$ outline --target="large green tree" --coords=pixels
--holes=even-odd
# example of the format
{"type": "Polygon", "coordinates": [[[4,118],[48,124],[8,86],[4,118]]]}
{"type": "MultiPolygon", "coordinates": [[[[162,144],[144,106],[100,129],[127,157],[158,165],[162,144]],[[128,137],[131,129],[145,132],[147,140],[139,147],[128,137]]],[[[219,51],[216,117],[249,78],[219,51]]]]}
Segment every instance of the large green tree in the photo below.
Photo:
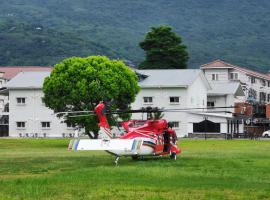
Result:
{"type": "MultiPolygon", "coordinates": [[[[54,66],[54,68],[49,77],[46,78],[43,85],[44,99],[45,105],[56,112],[71,111],[92,111],[97,104],[101,101],[110,102],[111,109],[129,109],[130,105],[135,99],[135,97],[139,90],[136,74],[121,61],[117,60],[111,60],[104,56],[91,56],[86,58],[74,57],[66,59],[54,66]]],[[[74,125],[79,125],[85,128],[86,133],[91,137],[96,138],[98,133],[97,118],[94,114],[93,116],[84,116],[73,118],[68,118],[66,121],[74,125]]]]}
{"type": "Polygon", "coordinates": [[[141,48],[145,51],[146,55],[146,59],[139,66],[140,69],[185,69],[187,66],[188,57],[188,53],[186,49],[186,46],[182,44],[181,37],[176,34],[177,33],[172,32],[172,28],[167,26],[161,26],[159,27],[152,27],[150,32],[147,33],[145,39],[139,44],[141,48]]]}

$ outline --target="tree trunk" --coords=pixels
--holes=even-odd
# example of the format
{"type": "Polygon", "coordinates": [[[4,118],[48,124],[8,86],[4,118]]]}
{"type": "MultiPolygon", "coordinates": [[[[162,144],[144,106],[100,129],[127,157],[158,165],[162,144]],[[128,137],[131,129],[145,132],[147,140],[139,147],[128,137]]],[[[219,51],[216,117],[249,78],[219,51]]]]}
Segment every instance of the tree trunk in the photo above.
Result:
{"type": "Polygon", "coordinates": [[[94,139],[98,139],[98,132],[93,132],[94,134],[94,139]]]}

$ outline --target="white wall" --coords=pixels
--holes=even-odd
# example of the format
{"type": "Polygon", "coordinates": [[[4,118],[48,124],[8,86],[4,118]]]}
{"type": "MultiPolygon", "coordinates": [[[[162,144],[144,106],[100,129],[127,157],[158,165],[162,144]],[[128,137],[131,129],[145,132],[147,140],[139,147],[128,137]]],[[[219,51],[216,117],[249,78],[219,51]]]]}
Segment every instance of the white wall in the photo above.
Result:
{"type": "Polygon", "coordinates": [[[207,88],[204,82],[201,77],[198,77],[194,82],[193,84],[188,87],[187,94],[187,100],[186,107],[192,108],[197,107],[202,108],[206,108],[207,106],[207,88]]]}
{"type": "Polygon", "coordinates": [[[228,82],[229,79],[228,74],[228,69],[224,68],[220,69],[204,69],[205,76],[206,78],[209,82],[211,85],[211,82],[228,82]],[[217,81],[213,81],[212,78],[212,74],[218,74],[218,79],[217,81]]]}
{"type": "MultiPolygon", "coordinates": [[[[162,108],[171,109],[186,108],[187,106],[187,88],[141,88],[141,89],[139,93],[136,97],[136,99],[132,106],[133,109],[139,109],[143,107],[149,107],[147,106],[162,108]],[[170,97],[172,97],[173,96],[180,97],[180,101],[179,104],[170,103],[170,97]],[[145,104],[143,100],[143,97],[153,97],[153,103],[151,104],[145,104]]],[[[179,137],[184,135],[187,134],[187,130],[186,132],[187,126],[186,117],[186,113],[182,112],[180,113],[164,113],[164,117],[168,122],[171,121],[175,121],[179,122],[179,128],[175,129],[179,137]]],[[[142,119],[142,114],[133,114],[132,117],[134,119],[142,119]]],[[[146,114],[143,116],[145,120],[146,118],[146,114]]]]}
{"type": "Polygon", "coordinates": [[[9,118],[9,136],[14,137],[19,137],[19,134],[22,134],[24,137],[28,132],[29,136],[33,136],[36,132],[38,135],[38,137],[43,137],[45,133],[47,137],[62,137],[63,132],[67,135],[74,134],[74,128],[67,128],[66,123],[60,123],[60,119],[54,115],[52,110],[48,109],[42,102],[41,98],[43,97],[43,92],[39,89],[33,90],[35,89],[29,90],[31,89],[25,90],[12,90],[12,88],[9,92],[9,109],[10,113],[9,118]],[[21,105],[17,104],[17,97],[25,97],[26,101],[25,105],[21,105]],[[46,129],[42,128],[41,123],[45,121],[51,122],[51,127],[46,129]],[[27,126],[24,128],[17,128],[16,122],[20,122],[25,121],[27,126]]]}

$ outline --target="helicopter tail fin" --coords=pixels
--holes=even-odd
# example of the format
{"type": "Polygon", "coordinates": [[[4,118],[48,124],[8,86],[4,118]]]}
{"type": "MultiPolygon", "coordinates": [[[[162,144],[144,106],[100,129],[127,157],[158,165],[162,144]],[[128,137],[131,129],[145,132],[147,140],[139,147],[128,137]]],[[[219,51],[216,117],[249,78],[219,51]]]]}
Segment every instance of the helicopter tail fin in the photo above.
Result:
{"type": "Polygon", "coordinates": [[[109,124],[107,120],[106,113],[106,108],[104,103],[102,102],[101,102],[95,107],[95,111],[98,117],[99,122],[98,125],[100,128],[99,135],[104,139],[109,139],[113,138],[113,134],[111,132],[109,124]]]}

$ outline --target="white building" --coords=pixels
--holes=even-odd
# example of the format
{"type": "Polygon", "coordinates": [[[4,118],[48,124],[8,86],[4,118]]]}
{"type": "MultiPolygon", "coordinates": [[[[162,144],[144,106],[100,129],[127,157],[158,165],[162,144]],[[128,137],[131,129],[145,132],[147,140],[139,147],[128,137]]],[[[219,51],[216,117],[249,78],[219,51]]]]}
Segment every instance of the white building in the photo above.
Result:
{"type": "Polygon", "coordinates": [[[265,74],[261,73],[248,69],[234,65],[225,62],[220,60],[216,60],[201,66],[201,68],[210,84],[211,85],[218,83],[222,84],[232,82],[239,82],[241,85],[245,94],[245,100],[256,102],[265,103],[270,102],[270,78],[269,74],[265,74]]]}
{"type": "MultiPolygon", "coordinates": [[[[53,69],[50,67],[41,67],[35,66],[37,67],[25,66],[22,67],[18,66],[11,66],[13,67],[8,66],[4,67],[0,66],[0,91],[4,89],[3,87],[5,84],[19,73],[23,71],[50,71],[53,69]]],[[[7,136],[8,136],[8,128],[9,130],[8,124],[9,116],[8,118],[9,112],[9,103],[8,96],[0,94],[0,137],[7,136]]]]}
{"type": "Polygon", "coordinates": [[[41,72],[22,72],[9,81],[5,86],[7,89],[1,92],[9,96],[9,136],[12,137],[74,137],[74,128],[68,127],[65,123],[61,123],[61,120],[54,115],[53,111],[46,107],[42,101],[43,95],[42,88],[45,77],[49,76],[50,72],[41,72]]]}
{"type": "MultiPolygon", "coordinates": [[[[133,110],[149,106],[170,109],[187,109],[186,111],[180,112],[165,112],[164,118],[168,121],[173,123],[178,136],[183,137],[195,132],[202,133],[202,130],[195,128],[206,121],[217,126],[215,130],[210,130],[210,132],[221,133],[227,133],[227,121],[232,118],[232,114],[207,112],[207,95],[208,91],[212,91],[210,86],[201,70],[188,69],[186,70],[137,70],[136,72],[140,75],[141,79],[139,83],[141,88],[141,90],[137,96],[135,101],[132,105],[133,110]],[[200,109],[193,109],[195,108],[202,108],[200,109]]],[[[139,118],[142,116],[137,114],[132,116],[135,118],[139,118]]]]}

